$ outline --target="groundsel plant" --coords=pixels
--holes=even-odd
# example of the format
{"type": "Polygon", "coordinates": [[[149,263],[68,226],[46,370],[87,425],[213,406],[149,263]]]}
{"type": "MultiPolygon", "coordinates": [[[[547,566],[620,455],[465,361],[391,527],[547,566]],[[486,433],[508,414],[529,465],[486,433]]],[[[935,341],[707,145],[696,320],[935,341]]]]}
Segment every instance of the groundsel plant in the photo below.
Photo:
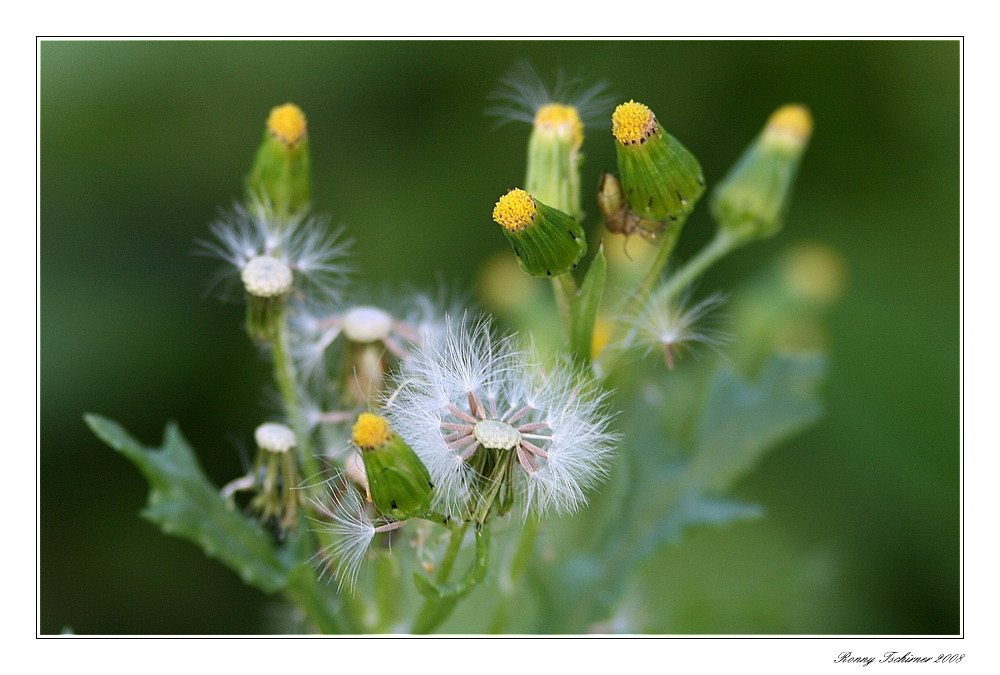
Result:
{"type": "Polygon", "coordinates": [[[722,354],[727,342],[711,318],[727,296],[717,292],[695,301],[690,290],[704,271],[735,248],[778,233],[787,214],[792,182],[812,129],[811,116],[800,104],[780,107],[712,195],[715,237],[684,264],[669,263],[685,221],[707,188],[699,162],[645,103],[609,97],[606,84],[557,76],[552,86],[523,61],[501,78],[490,115],[530,124],[524,184],[498,186],[476,215],[489,235],[508,240],[510,265],[530,283],[509,286],[512,293],[531,293],[537,279],[544,292],[507,303],[528,308],[516,316],[479,311],[408,292],[374,303],[364,289],[377,285],[350,277],[349,242],[324,216],[312,214],[309,145],[305,114],[292,103],[273,108],[249,173],[244,199],[220,216],[199,248],[225,265],[215,280],[246,303],[246,332],[272,363],[278,403],[252,432],[258,451],[248,471],[219,489],[207,480],[178,428],[170,425],[161,450],[145,448],[112,420],[89,414],[86,421],[105,442],[136,463],[151,482],[147,517],[168,533],[192,541],[264,593],[281,595],[300,610],[301,623],[285,629],[342,633],[451,631],[584,633],[604,627],[641,632],[640,620],[629,621],[640,566],[653,552],[689,527],[760,515],[756,506],[718,500],[760,454],[816,417],[815,386],[822,374],[820,355],[774,350],[752,308],[767,305],[770,323],[800,309],[780,282],[763,285],[726,333],[733,345],[753,343],[754,362],[740,358],[680,359],[703,344],[722,354]],[[580,180],[585,139],[615,147],[618,167],[606,167],[598,189],[588,195],[580,180]],[[605,255],[605,248],[639,234],[637,257],[605,255]],[[600,214],[588,231],[584,213],[600,214]]]}

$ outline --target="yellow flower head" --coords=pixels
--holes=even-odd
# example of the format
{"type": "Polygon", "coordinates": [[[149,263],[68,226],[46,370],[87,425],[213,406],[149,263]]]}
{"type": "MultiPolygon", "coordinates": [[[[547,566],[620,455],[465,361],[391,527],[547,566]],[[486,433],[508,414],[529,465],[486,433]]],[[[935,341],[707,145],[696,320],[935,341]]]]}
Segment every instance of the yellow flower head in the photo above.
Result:
{"type": "Polygon", "coordinates": [[[769,144],[779,145],[792,151],[801,151],[808,141],[812,133],[813,123],[810,113],[806,107],[796,104],[790,104],[781,107],[770,116],[764,130],[764,141],[769,144]]]}
{"type": "Polygon", "coordinates": [[[515,232],[522,230],[533,222],[537,211],[534,199],[524,189],[516,188],[511,190],[499,199],[493,211],[493,219],[508,230],[515,232]]]}
{"type": "Polygon", "coordinates": [[[352,429],[352,439],[355,445],[363,449],[374,449],[386,443],[392,437],[392,432],[386,419],[371,413],[361,413],[352,429]]]}
{"type": "Polygon", "coordinates": [[[293,146],[300,142],[306,135],[306,119],[302,110],[294,104],[289,103],[273,108],[267,121],[267,127],[273,135],[289,146],[293,146]]]}
{"type": "Polygon", "coordinates": [[[655,116],[649,107],[631,100],[618,106],[617,106],[612,116],[613,133],[617,141],[623,145],[639,145],[646,142],[649,138],[658,133],[658,125],[655,116]]]}

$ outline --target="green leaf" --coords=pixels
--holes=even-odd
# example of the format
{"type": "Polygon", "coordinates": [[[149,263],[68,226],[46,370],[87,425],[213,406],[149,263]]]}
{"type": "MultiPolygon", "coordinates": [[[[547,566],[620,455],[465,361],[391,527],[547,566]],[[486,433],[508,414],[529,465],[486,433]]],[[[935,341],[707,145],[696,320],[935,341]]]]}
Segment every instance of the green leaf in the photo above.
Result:
{"type": "Polygon", "coordinates": [[[727,365],[720,367],[709,384],[704,408],[696,428],[694,450],[685,475],[687,492],[721,493],[743,474],[750,470],[763,453],[818,419],[821,413],[821,406],[817,398],[817,389],[825,373],[825,358],[818,355],[786,355],[777,355],[767,363],[756,382],[749,382],[727,365]]]}
{"type": "Polygon", "coordinates": [[[598,309],[603,294],[607,273],[607,266],[602,244],[592,261],[578,293],[573,300],[571,311],[571,349],[575,356],[584,363],[589,363],[591,359],[593,335],[598,309]]]}
{"type": "Polygon", "coordinates": [[[259,525],[227,507],[218,490],[205,476],[192,450],[175,423],[167,423],[162,448],[146,448],[115,422],[99,415],[89,414],[84,416],[86,423],[99,438],[133,462],[145,476],[150,486],[147,507],[140,513],[143,517],[159,525],[164,533],[184,538],[200,546],[207,556],[215,558],[235,571],[245,582],[267,593],[274,593],[287,585],[288,567],[282,563],[270,538],[259,525]]]}

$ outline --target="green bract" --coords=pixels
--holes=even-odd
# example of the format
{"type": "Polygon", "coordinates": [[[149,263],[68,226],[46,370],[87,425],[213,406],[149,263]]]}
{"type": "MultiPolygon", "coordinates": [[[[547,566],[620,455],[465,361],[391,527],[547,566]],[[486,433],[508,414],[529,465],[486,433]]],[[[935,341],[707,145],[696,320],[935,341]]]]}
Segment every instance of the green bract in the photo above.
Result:
{"type": "Polygon", "coordinates": [[[626,196],[630,210],[637,218],[664,223],[680,220],[692,211],[697,200],[706,188],[700,165],[693,155],[675,138],[661,130],[653,113],[644,105],[631,101],[617,107],[613,116],[613,124],[621,186],[626,196]]]}
{"type": "Polygon", "coordinates": [[[253,166],[247,180],[247,192],[251,200],[270,205],[275,213],[286,214],[301,210],[308,204],[311,193],[309,149],[305,117],[301,110],[293,104],[286,104],[273,109],[269,117],[262,142],[257,152],[253,166]]]}
{"type": "Polygon", "coordinates": [[[770,237],[779,230],[790,200],[791,192],[799,164],[811,133],[812,122],[807,110],[803,106],[787,105],[774,112],[764,129],[745,151],[724,179],[713,192],[710,208],[719,225],[742,239],[770,237]]]}
{"type": "Polygon", "coordinates": [[[523,190],[512,189],[498,201],[493,213],[494,220],[502,225],[502,230],[512,247],[523,271],[534,276],[551,277],[573,270],[588,250],[584,231],[578,222],[563,212],[543,204],[523,190]]]}

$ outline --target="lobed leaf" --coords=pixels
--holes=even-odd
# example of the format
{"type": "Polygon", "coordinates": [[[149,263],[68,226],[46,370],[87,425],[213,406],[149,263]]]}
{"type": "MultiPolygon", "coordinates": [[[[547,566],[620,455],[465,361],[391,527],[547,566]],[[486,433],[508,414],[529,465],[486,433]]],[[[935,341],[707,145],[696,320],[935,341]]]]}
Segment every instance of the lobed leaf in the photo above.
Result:
{"type": "Polygon", "coordinates": [[[219,491],[205,476],[190,446],[175,423],[167,423],[162,448],[146,448],[114,421],[95,414],[87,414],[84,418],[89,427],[101,440],[133,462],[146,478],[150,487],[147,505],[140,515],[160,526],[164,533],[184,538],[200,546],[205,554],[218,560],[236,572],[244,582],[269,594],[285,588],[290,568],[280,560],[276,549],[270,538],[262,528],[239,512],[228,508],[219,491]]]}

